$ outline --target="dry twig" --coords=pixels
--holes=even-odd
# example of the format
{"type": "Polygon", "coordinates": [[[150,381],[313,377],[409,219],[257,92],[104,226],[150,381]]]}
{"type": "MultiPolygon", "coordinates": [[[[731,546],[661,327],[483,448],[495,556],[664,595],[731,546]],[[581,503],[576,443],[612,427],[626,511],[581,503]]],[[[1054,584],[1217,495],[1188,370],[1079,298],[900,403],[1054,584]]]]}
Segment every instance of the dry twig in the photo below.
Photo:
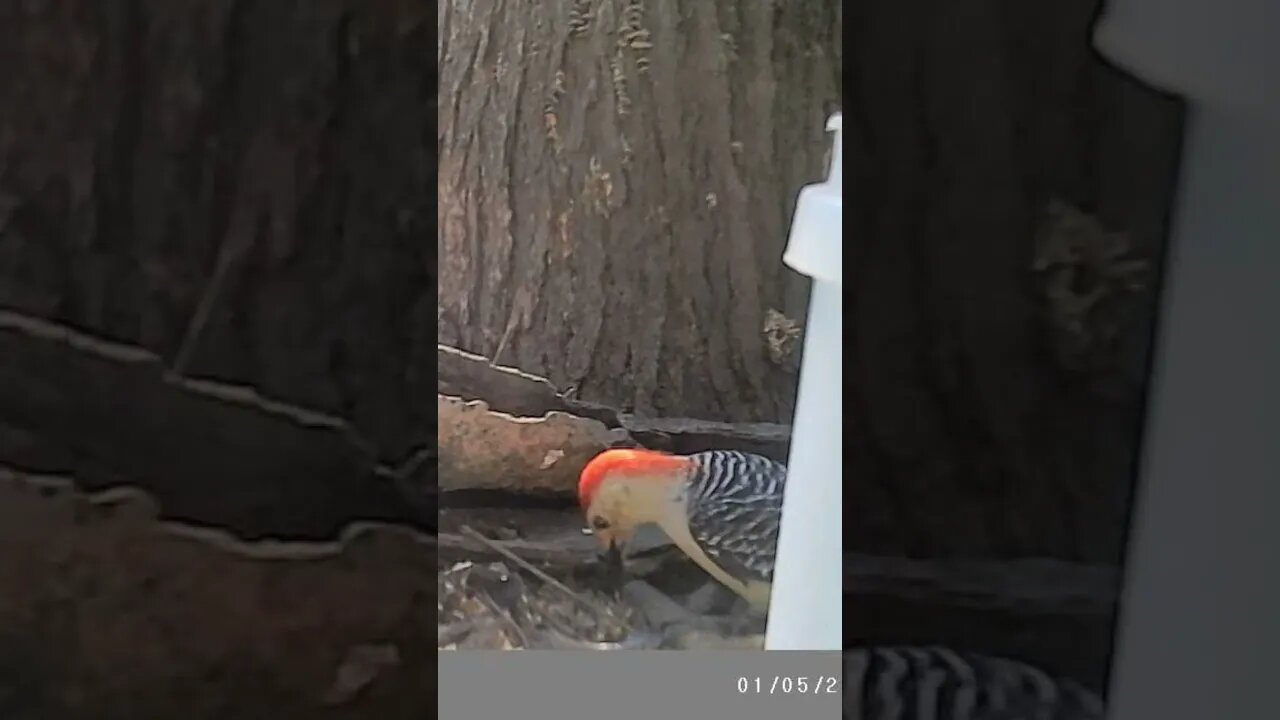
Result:
{"type": "Polygon", "coordinates": [[[524,628],[518,623],[507,609],[501,606],[491,597],[487,594],[478,594],[477,598],[488,610],[496,616],[512,630],[516,635],[516,639],[520,642],[523,647],[529,647],[530,643],[530,639],[524,628]]]}
{"type": "Polygon", "coordinates": [[[461,531],[534,575],[544,582],[560,591],[580,604],[589,611],[599,614],[603,612],[598,604],[583,596],[544,571],[538,568],[513,552],[475,530],[468,525],[462,525],[461,531]]]}

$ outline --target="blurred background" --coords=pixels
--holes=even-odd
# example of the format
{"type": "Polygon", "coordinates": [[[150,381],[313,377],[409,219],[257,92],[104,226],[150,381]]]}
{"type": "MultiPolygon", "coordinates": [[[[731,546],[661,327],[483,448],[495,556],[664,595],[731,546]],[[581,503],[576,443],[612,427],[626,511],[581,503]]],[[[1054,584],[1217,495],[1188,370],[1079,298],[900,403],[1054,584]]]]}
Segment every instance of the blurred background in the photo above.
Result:
{"type": "Polygon", "coordinates": [[[0,2],[0,467],[0,716],[10,720],[73,718],[262,718],[265,711],[290,717],[421,717],[434,706],[430,546],[405,529],[434,526],[434,513],[396,489],[434,464],[419,461],[434,441],[433,412],[421,398],[435,370],[429,349],[435,254],[428,245],[435,159],[428,139],[435,119],[431,7],[424,2],[102,1],[0,2]],[[359,520],[388,521],[396,527],[348,528],[359,520]]]}
{"type": "Polygon", "coordinates": [[[637,445],[686,452],[723,446],[785,458],[809,287],[780,262],[797,190],[825,174],[826,116],[843,111],[849,172],[846,501],[846,641],[939,643],[1019,658],[1101,688],[1107,669],[1147,381],[1152,327],[1182,128],[1182,104],[1110,68],[1090,46],[1099,3],[695,2],[552,0],[537,3],[316,0],[0,0],[0,641],[0,717],[32,718],[258,717],[265,707],[297,717],[419,717],[434,695],[429,605],[458,564],[510,562],[461,526],[572,574],[584,556],[570,494],[580,464],[603,447],[637,445]],[[430,380],[437,380],[437,411],[425,405],[430,380]],[[428,248],[434,206],[438,248],[428,248]]]}

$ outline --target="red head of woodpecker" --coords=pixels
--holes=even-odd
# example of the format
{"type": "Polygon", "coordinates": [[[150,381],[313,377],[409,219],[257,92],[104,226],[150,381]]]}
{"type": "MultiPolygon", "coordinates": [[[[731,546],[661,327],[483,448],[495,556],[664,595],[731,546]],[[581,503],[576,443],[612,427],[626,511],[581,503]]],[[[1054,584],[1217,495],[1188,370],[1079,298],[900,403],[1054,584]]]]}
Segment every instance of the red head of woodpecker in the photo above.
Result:
{"type": "Polygon", "coordinates": [[[686,458],[647,450],[613,449],[603,452],[590,461],[581,473],[578,489],[579,502],[593,533],[604,549],[615,551],[623,549],[639,526],[652,523],[659,524],[669,504],[675,497],[691,463],[686,458]]]}
{"type": "Polygon", "coordinates": [[[773,568],[783,489],[786,475],[785,467],[767,458],[743,452],[716,450],[683,456],[645,450],[615,449],[603,452],[587,464],[580,475],[578,498],[594,535],[606,550],[621,551],[639,526],[654,524],[661,528],[674,544],[708,573],[761,610],[767,607],[773,568]]]}

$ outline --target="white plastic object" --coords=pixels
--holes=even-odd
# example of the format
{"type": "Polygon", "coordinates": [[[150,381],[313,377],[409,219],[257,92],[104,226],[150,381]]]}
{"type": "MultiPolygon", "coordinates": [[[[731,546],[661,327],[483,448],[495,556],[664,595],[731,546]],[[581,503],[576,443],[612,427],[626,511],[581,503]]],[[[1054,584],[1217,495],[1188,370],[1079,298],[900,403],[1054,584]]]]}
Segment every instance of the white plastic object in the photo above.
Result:
{"type": "Polygon", "coordinates": [[[1103,53],[1142,79],[1184,96],[1188,102],[1187,128],[1166,267],[1139,487],[1136,495],[1110,692],[1109,720],[1220,718],[1249,720],[1280,717],[1274,677],[1275,650],[1280,644],[1280,476],[1280,327],[1273,314],[1280,303],[1280,88],[1275,76],[1280,64],[1280,3],[1270,0],[1111,0],[1095,39],[1103,53]]]}
{"type": "Polygon", "coordinates": [[[842,116],[835,114],[826,125],[835,135],[828,181],[801,189],[783,262],[813,279],[802,357],[785,492],[766,635],[765,649],[800,650],[840,650],[842,642],[842,279],[842,116]]]}
{"type": "Polygon", "coordinates": [[[1280,116],[1277,70],[1280,66],[1280,5],[1276,0],[1111,0],[1095,32],[1094,44],[1111,60],[1154,86],[1186,96],[1195,104],[1280,116]]]}
{"type": "Polygon", "coordinates": [[[794,214],[789,242],[783,256],[783,262],[795,270],[818,281],[832,283],[839,287],[842,283],[842,114],[836,113],[827,121],[826,130],[834,133],[830,165],[826,182],[805,186],[800,192],[794,214]]]}

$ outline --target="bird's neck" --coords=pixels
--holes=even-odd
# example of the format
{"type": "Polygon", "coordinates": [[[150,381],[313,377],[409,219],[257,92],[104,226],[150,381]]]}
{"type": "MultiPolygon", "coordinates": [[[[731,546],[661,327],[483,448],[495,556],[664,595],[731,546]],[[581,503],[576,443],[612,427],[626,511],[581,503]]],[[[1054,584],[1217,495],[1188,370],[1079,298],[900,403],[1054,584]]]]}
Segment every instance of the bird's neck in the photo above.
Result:
{"type": "Polygon", "coordinates": [[[631,525],[636,527],[651,524],[657,525],[691,560],[718,581],[745,599],[759,612],[763,613],[769,604],[769,585],[765,583],[746,583],[730,575],[710,558],[693,537],[688,524],[688,502],[686,477],[665,477],[659,478],[637,478],[628,480],[617,488],[619,507],[624,508],[631,525]]]}

